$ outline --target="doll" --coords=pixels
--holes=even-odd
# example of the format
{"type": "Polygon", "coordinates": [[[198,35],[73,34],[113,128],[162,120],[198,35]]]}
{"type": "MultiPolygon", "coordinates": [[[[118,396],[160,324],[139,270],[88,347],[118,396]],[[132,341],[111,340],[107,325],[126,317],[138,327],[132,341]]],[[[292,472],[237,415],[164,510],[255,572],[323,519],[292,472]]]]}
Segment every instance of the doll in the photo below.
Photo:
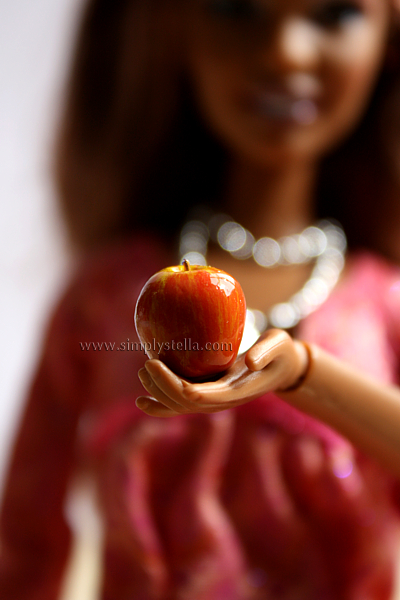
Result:
{"type": "MultiPolygon", "coordinates": [[[[88,8],[79,42],[59,150],[57,173],[61,198],[74,242],[86,251],[52,318],[11,461],[1,517],[0,597],[5,600],[36,596],[44,600],[57,599],[71,539],[62,507],[72,472],[85,469],[95,478],[105,531],[101,596],[102,600],[234,600],[291,599],[389,600],[393,594],[399,523],[398,506],[400,395],[397,388],[400,351],[400,270],[366,244],[377,203],[386,190],[385,162],[377,150],[379,111],[397,70],[387,62],[394,34],[395,8],[388,0],[355,2],[287,0],[226,0],[94,2],[88,8]],[[177,261],[176,241],[199,203],[231,216],[256,238],[294,239],[322,216],[340,218],[349,237],[350,252],[336,286],[314,312],[283,329],[269,328],[222,378],[197,385],[179,378],[158,361],[148,361],[136,348],[131,313],[143,283],[157,270],[177,261]],[[150,397],[144,397],[136,372],[150,397]]],[[[287,301],[311,279],[312,260],[267,269],[210,242],[206,261],[233,274],[241,283],[249,305],[262,314],[287,301]]]]}

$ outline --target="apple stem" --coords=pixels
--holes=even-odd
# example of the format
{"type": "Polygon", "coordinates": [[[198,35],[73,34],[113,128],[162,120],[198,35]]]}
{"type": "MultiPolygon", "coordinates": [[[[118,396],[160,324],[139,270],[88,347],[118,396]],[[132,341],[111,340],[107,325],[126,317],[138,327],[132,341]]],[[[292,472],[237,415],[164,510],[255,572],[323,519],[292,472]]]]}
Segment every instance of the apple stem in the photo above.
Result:
{"type": "Polygon", "coordinates": [[[186,259],[185,258],[182,262],[183,267],[184,265],[184,270],[187,271],[191,270],[190,269],[190,262],[186,259]]]}

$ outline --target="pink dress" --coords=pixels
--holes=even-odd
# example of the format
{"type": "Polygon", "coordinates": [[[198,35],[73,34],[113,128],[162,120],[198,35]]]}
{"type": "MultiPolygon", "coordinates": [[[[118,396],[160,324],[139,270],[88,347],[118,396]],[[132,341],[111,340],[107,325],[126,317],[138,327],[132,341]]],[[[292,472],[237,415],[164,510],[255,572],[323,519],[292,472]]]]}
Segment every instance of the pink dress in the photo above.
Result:
{"type": "MultiPolygon", "coordinates": [[[[391,598],[399,530],[399,484],[389,474],[326,426],[290,407],[271,393],[236,409],[212,415],[179,416],[168,419],[150,418],[135,407],[134,399],[143,392],[136,374],[146,357],[135,346],[136,338],[132,317],[137,296],[148,277],[171,261],[152,238],[143,236],[107,249],[87,259],[61,301],[52,320],[11,463],[1,514],[0,593],[1,600],[56,600],[70,545],[70,533],[63,515],[63,501],[71,472],[78,468],[90,469],[97,481],[99,500],[104,517],[105,539],[101,600],[385,600],[391,598]]],[[[304,320],[297,335],[314,343],[386,382],[398,382],[400,351],[400,269],[371,254],[362,253],[350,257],[347,275],[319,311],[304,320]]]]}

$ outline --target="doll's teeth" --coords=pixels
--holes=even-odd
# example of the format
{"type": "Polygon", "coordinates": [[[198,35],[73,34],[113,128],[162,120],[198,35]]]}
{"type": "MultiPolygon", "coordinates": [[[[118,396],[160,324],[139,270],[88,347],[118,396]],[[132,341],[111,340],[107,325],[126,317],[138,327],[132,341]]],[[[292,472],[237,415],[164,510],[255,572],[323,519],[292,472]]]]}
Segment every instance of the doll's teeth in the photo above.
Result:
{"type": "Polygon", "coordinates": [[[306,99],[300,99],[293,103],[291,110],[291,114],[294,120],[299,123],[304,125],[311,124],[316,120],[317,116],[317,109],[316,105],[313,101],[306,99]]]}
{"type": "Polygon", "coordinates": [[[288,120],[292,120],[300,124],[311,124],[316,120],[318,111],[315,101],[305,98],[298,99],[284,95],[276,94],[263,94],[258,97],[257,105],[259,110],[266,116],[277,119],[288,120]]]}

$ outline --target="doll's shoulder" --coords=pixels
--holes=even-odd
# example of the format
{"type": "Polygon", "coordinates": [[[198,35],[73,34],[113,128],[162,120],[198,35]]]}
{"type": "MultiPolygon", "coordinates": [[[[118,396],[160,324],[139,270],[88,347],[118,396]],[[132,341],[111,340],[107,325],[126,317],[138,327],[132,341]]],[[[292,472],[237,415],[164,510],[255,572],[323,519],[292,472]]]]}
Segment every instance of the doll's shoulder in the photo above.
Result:
{"type": "Polygon", "coordinates": [[[377,314],[381,314],[381,320],[384,325],[387,337],[392,348],[400,361],[400,265],[380,255],[370,252],[359,252],[352,259],[353,281],[349,282],[349,287],[355,295],[358,291],[361,303],[370,302],[377,314]]]}
{"type": "Polygon", "coordinates": [[[349,261],[352,273],[357,277],[372,281],[378,281],[385,286],[390,285],[391,287],[393,279],[400,279],[400,265],[377,253],[367,250],[359,250],[350,254],[349,261]]]}
{"type": "Polygon", "coordinates": [[[383,381],[392,381],[396,379],[400,357],[400,268],[379,255],[368,251],[358,251],[349,254],[343,276],[325,303],[314,313],[305,319],[300,329],[300,337],[315,343],[354,366],[363,370],[383,381]]]}
{"type": "Polygon", "coordinates": [[[376,278],[377,284],[374,292],[379,295],[380,300],[380,304],[385,321],[388,338],[392,348],[397,358],[397,364],[400,365],[400,265],[391,262],[382,258],[376,264],[377,275],[376,278]]]}
{"type": "Polygon", "coordinates": [[[85,323],[87,327],[103,322],[105,314],[109,315],[107,321],[112,322],[112,315],[119,315],[127,305],[131,313],[137,297],[144,284],[153,273],[166,266],[167,259],[165,250],[157,240],[149,235],[141,234],[127,239],[112,243],[82,256],[74,268],[66,287],[61,296],[54,315],[56,320],[68,317],[74,321],[69,325],[81,326],[85,323]]]}
{"type": "Polygon", "coordinates": [[[156,271],[166,266],[166,251],[157,240],[149,235],[141,234],[106,245],[83,256],[77,266],[75,273],[71,281],[70,288],[84,295],[90,295],[95,291],[107,296],[111,299],[123,292],[125,288],[133,289],[144,284],[147,279],[156,271]]]}
{"type": "Polygon", "coordinates": [[[359,296],[365,302],[367,299],[377,307],[377,310],[381,310],[388,324],[400,327],[400,265],[380,255],[371,252],[363,251],[350,256],[349,263],[349,270],[347,279],[344,283],[344,287],[347,288],[347,295],[359,296]]]}
{"type": "Polygon", "coordinates": [[[324,311],[341,310],[345,312],[367,304],[374,307],[376,311],[386,312],[391,301],[399,302],[400,295],[396,297],[396,289],[400,290],[400,265],[394,263],[379,254],[365,250],[359,250],[350,253],[346,260],[346,265],[341,279],[337,285],[328,301],[324,306],[324,311]]]}
{"type": "Polygon", "coordinates": [[[165,252],[151,237],[142,235],[104,247],[82,257],[75,267],[50,316],[43,340],[40,359],[41,377],[50,382],[52,388],[62,392],[69,402],[71,397],[82,394],[76,390],[86,384],[87,395],[98,383],[105,397],[108,387],[118,389],[118,382],[125,381],[135,389],[127,374],[133,373],[137,380],[135,365],[143,361],[143,352],[110,352],[110,346],[136,336],[133,324],[133,313],[137,297],[143,285],[154,272],[165,266],[165,252]]]}

